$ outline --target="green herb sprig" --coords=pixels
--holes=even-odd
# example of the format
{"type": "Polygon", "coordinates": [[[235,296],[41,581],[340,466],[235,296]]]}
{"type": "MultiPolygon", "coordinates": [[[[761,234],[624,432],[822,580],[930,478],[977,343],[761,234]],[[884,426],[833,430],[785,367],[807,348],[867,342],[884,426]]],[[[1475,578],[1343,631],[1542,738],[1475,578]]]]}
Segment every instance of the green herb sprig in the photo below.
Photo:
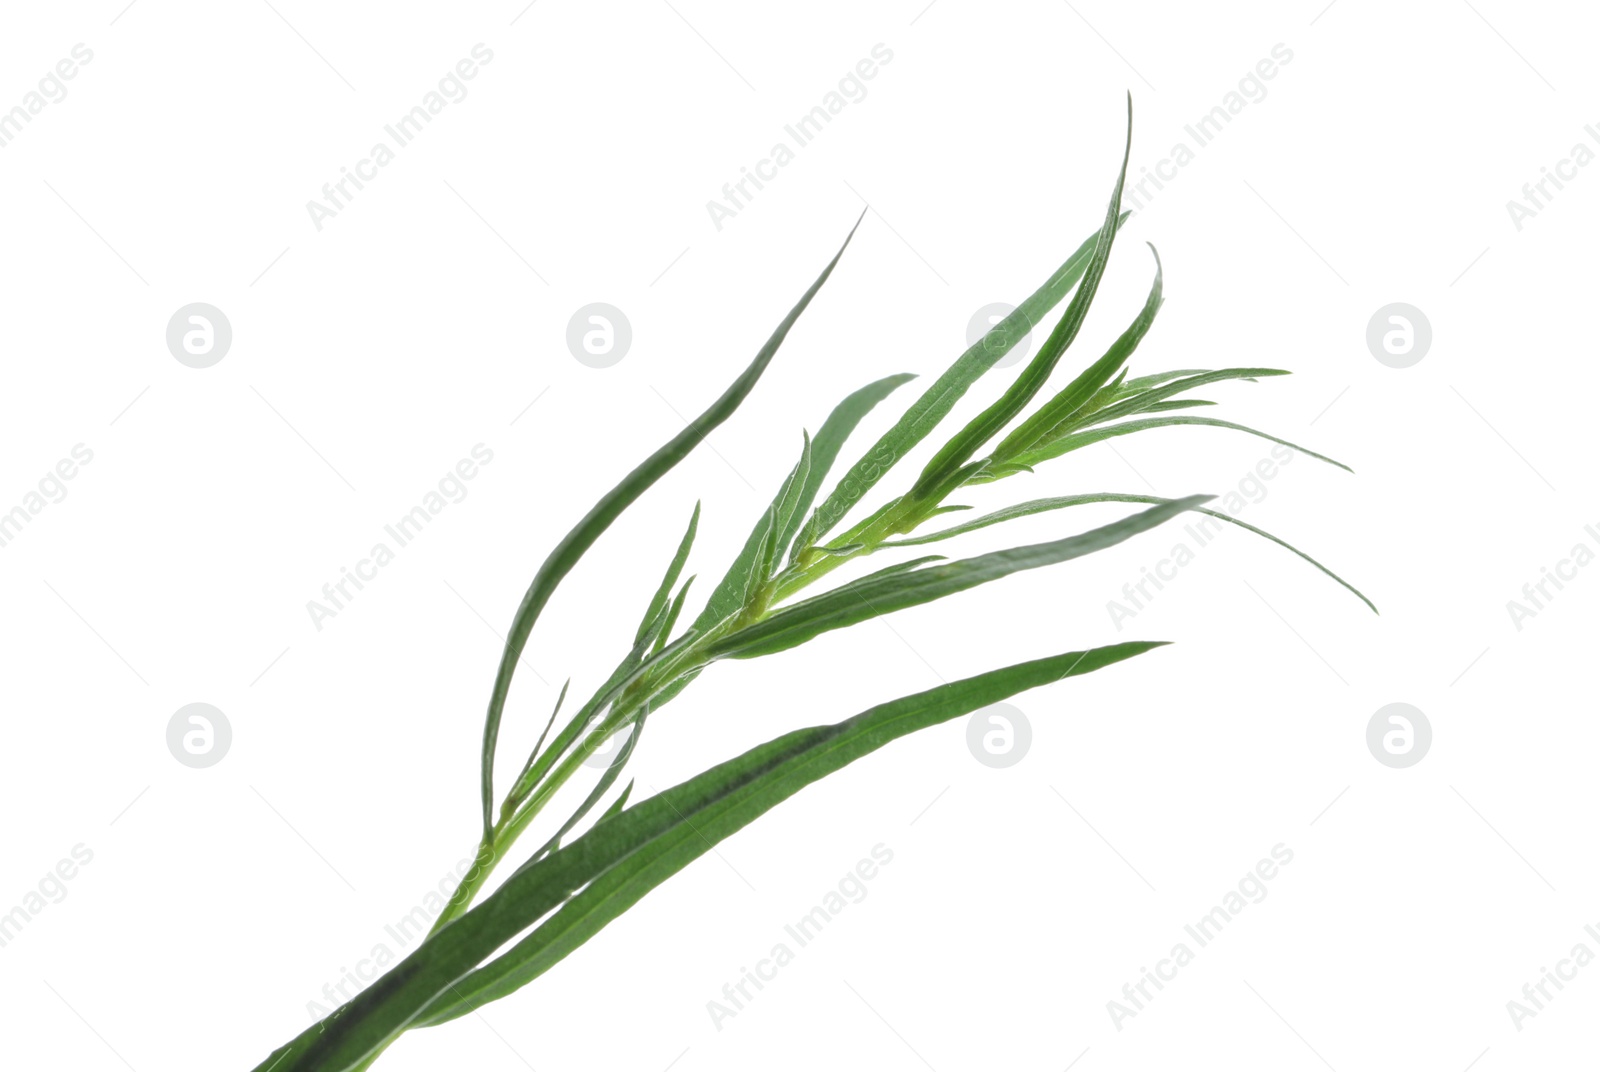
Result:
{"type": "Polygon", "coordinates": [[[1011,574],[1060,563],[1116,545],[1185,511],[1197,511],[1264,537],[1304,558],[1376,610],[1371,601],[1321,563],[1269,533],[1202,505],[1211,497],[1094,493],[1029,500],[934,531],[922,531],[933,518],[968,508],[948,502],[959,489],[1009,479],[1095,442],[1159,428],[1200,426],[1245,432],[1347,468],[1303,447],[1229,421],[1181,413],[1214,403],[1185,395],[1201,386],[1287,374],[1272,368],[1187,369],[1129,378],[1127,366],[1162,306],[1160,258],[1146,302],[1106,352],[1025,416],[1078,334],[1094,300],[1122,222],[1121,196],[1128,158],[1127,146],[1103,223],[1030,297],[955,361],[845,473],[818,506],[817,500],[846,442],[865,417],[912,376],[889,376],[852,392],[803,443],[799,458],[693,622],[679,629],[694,577],[683,578],[701,518],[697,504],[634,633],[631,646],[607,679],[556,728],[569,687],[497,808],[495,773],[500,726],[516,669],[551,594],[618,517],[740,407],[842,256],[850,237],[737,378],[705,411],[610,490],[555,547],[535,576],[514,617],[490,695],[481,756],[481,828],[475,861],[423,943],[362,993],[267,1057],[256,1072],[340,1072],[367,1068],[406,1030],[445,1023],[513,992],[541,975],[671,875],[792,794],[906,734],[955,719],[1018,693],[1115,664],[1160,646],[1159,641],[1121,643],[1012,665],[883,704],[844,721],[788,733],[642,802],[629,803],[633,784],[626,783],[586,831],[572,833],[614,790],[649,719],[716,661],[755,658],[796,647],[821,634],[944,598],[1011,574]],[[1117,521],[1059,539],[953,560],[936,555],[913,558],[811,594],[840,565],[888,551],[933,543],[1031,515],[1096,503],[1130,503],[1144,508],[1117,521]],[[947,440],[905,490],[836,535],[841,522],[939,426],[968,389],[1070,293],[1073,297],[1041,348],[1002,395],[947,440]],[[627,735],[595,786],[493,892],[480,897],[487,882],[588,757],[622,733],[627,735]]]}

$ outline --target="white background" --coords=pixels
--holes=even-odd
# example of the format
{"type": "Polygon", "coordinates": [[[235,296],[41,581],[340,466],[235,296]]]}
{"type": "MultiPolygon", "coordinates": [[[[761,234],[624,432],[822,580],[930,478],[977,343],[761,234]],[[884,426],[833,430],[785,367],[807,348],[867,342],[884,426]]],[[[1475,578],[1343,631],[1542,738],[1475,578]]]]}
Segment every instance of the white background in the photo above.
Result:
{"type": "MultiPolygon", "coordinates": [[[[1286,551],[1230,531],[1119,632],[1105,605],[1169,550],[1178,529],[824,638],[796,653],[714,668],[653,724],[634,760],[642,787],[663,787],[779,733],[1012,661],[1135,637],[1179,642],[1128,664],[1016,699],[1034,727],[1031,752],[1006,771],[977,764],[958,722],[901,742],[811,789],[702,858],[547,976],[478,1016],[405,1038],[380,1069],[1148,1069],[1205,1065],[1306,1070],[1574,1067],[1590,1059],[1600,968],[1585,969],[1518,1031],[1506,1006],[1600,922],[1591,677],[1600,570],[1585,570],[1518,631],[1505,606],[1600,523],[1592,475],[1594,167],[1517,230],[1505,204],[1590,136],[1595,19],[1578,4],[969,2],[734,4],[709,0],[351,5],[117,1],[8,7],[0,45],[0,106],[10,108],[80,41],[94,58],[0,154],[6,382],[0,398],[0,508],[11,509],[79,442],[94,459],[0,554],[5,729],[0,905],[18,904],[76,844],[94,857],[0,954],[7,1067],[245,1070],[307,1024],[315,1001],[472,848],[481,717],[504,629],[539,560],[594,499],[732,379],[871,202],[856,243],[744,409],[608,533],[549,607],[514,693],[501,755],[525,752],[565,676],[585,695],[617,658],[696,498],[706,510],[691,569],[714,580],[829,407],[853,387],[895,371],[934,376],[961,350],[975,309],[1024,297],[1098,224],[1122,146],[1125,88],[1136,99],[1132,175],[1155,163],[1281,42],[1293,60],[1125,229],[1073,365],[1096,356],[1143,300],[1156,243],[1169,297],[1134,369],[1282,365],[1296,376],[1207,389],[1218,411],[1346,460],[1356,475],[1298,457],[1244,515],[1317,555],[1374,597],[1380,618],[1286,551]],[[868,892],[720,1031],[706,1007],[879,842],[895,854],[868,892]],[[468,491],[319,632],[305,608],[479,442],[495,453],[468,491]],[[1236,921],[1119,1031],[1106,1007],[1279,842],[1295,857],[1236,921]],[[480,41],[494,58],[399,157],[318,232],[305,208],[480,41]],[[881,42],[894,58],[746,209],[717,230],[705,207],[881,42]],[[1385,368],[1366,349],[1367,319],[1391,301],[1417,305],[1433,323],[1433,349],[1412,369],[1385,368]],[[180,766],[164,743],[168,718],[192,701],[217,705],[233,725],[231,752],[208,770],[180,766]],[[620,365],[595,371],[567,353],[567,319],[594,300],[626,311],[634,344],[620,365]],[[215,368],[180,366],[163,338],[174,310],[201,300],[225,311],[235,339],[215,368]],[[1364,743],[1372,713],[1400,700],[1426,712],[1435,741],[1416,767],[1380,766],[1364,743]]],[[[1228,492],[1269,451],[1259,439],[1194,427],[1121,439],[986,491],[976,504],[1079,491],[1228,492]]],[[[960,555],[1075,531],[1123,511],[1050,514],[949,545],[960,555]]],[[[921,387],[884,404],[840,459],[850,462],[921,387]]],[[[954,415],[965,420],[1016,368],[984,379],[954,415]]]]}

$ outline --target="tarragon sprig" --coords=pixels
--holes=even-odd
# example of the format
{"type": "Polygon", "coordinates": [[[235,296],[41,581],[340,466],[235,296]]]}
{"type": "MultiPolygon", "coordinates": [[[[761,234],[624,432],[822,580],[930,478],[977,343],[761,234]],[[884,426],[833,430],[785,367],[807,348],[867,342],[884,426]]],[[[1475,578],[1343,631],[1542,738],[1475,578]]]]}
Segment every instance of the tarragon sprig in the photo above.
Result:
{"type": "Polygon", "coordinates": [[[1179,412],[1214,404],[1182,395],[1201,386],[1284,375],[1276,368],[1188,369],[1129,378],[1129,364],[1161,307],[1163,283],[1159,257],[1148,299],[1106,352],[1031,411],[1089,314],[1125,215],[1120,203],[1128,146],[1101,226],[1024,302],[956,360],[842,476],[818,506],[816,502],[848,438],[869,414],[912,376],[888,376],[852,392],[801,445],[800,456],[695,618],[679,631],[693,578],[683,579],[700,523],[699,503],[645,606],[629,647],[607,679],[556,728],[567,685],[538,741],[496,807],[495,775],[500,727],[516,669],[553,591],[621,514],[740,407],[837,264],[849,237],[741,374],[702,414],[625,477],[560,541],[535,575],[513,619],[488,703],[481,760],[481,828],[475,860],[425,941],[364,992],[266,1058],[257,1072],[339,1072],[366,1068],[407,1029],[450,1021],[531,982],[682,867],[795,792],[906,734],[956,718],[1021,692],[1115,664],[1160,646],[1148,641],[1116,644],[1020,663],[873,707],[850,719],[786,734],[645,801],[633,801],[630,781],[583,833],[573,833],[604,801],[624,772],[645,725],[716,660],[755,658],[797,647],[824,633],[938,600],[1015,573],[1057,564],[1110,547],[1192,509],[1229,522],[1293,551],[1373,606],[1356,588],[1280,538],[1203,505],[1210,496],[1162,497],[1108,492],[1036,498],[924,533],[928,521],[966,508],[948,501],[958,490],[1033,472],[1041,464],[1109,438],[1162,428],[1200,426],[1247,432],[1339,466],[1318,453],[1232,422],[1179,412]],[[955,560],[932,555],[899,561],[832,587],[810,592],[845,563],[885,552],[932,543],[1066,507],[1107,503],[1137,504],[1141,510],[1085,532],[955,560]],[[999,397],[940,446],[906,489],[832,535],[940,424],[973,385],[1070,293],[1074,296],[1036,355],[999,397]],[[593,787],[492,893],[480,897],[490,877],[589,757],[619,733],[627,736],[593,787]]]}

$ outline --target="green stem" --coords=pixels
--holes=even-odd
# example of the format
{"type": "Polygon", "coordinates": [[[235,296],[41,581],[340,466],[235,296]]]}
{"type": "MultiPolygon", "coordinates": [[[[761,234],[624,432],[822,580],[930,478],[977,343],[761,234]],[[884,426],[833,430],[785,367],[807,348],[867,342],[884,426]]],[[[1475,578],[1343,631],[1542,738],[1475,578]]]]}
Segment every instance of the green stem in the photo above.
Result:
{"type": "MultiPolygon", "coordinates": [[[[773,605],[815,583],[847,560],[873,553],[886,539],[919,526],[937,506],[937,501],[911,500],[908,496],[880,515],[861,523],[840,539],[844,543],[863,543],[863,549],[855,555],[804,557],[767,587],[763,605],[720,624],[626,689],[592,731],[580,737],[584,729],[575,718],[526,769],[503,803],[499,819],[477,845],[472,868],[462,877],[424,941],[428,941],[468,910],[494,871],[527,828],[601,744],[629,726],[655,697],[680,676],[706,663],[704,651],[725,633],[763,619],[773,605]]],[[[365,1072],[381,1054],[381,1050],[367,1057],[353,1072],[365,1072]]]]}
{"type": "Polygon", "coordinates": [[[944,497],[918,501],[906,496],[896,500],[895,505],[877,517],[868,519],[829,543],[838,546],[860,543],[863,549],[849,555],[817,555],[807,560],[803,554],[790,569],[776,579],[771,602],[776,604],[794,595],[845,563],[873,554],[884,541],[893,536],[913,530],[930,517],[944,497]]]}
{"type": "MultiPolygon", "coordinates": [[[[653,685],[647,678],[635,683],[621,696],[597,728],[574,744],[573,739],[581,730],[574,721],[530,769],[532,789],[527,790],[525,802],[513,808],[515,788],[488,837],[480,840],[472,869],[460,881],[429,933],[430,938],[467,911],[492,873],[524,831],[542,811],[546,804],[603,742],[627,726],[650,701],[689,664],[700,643],[686,648],[679,658],[667,660],[653,685]]],[[[708,633],[701,643],[708,642],[716,633],[708,633]]]]}

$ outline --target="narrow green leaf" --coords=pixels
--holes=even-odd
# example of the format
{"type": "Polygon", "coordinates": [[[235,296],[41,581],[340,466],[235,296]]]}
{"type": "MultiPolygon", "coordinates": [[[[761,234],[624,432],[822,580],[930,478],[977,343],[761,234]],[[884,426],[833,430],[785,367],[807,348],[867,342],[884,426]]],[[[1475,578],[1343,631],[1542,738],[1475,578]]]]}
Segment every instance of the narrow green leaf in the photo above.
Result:
{"type": "MultiPolygon", "coordinates": [[[[687,529],[663,579],[655,593],[638,628],[635,639],[636,644],[641,640],[655,618],[666,604],[672,589],[685,564],[695,537],[701,506],[697,501],[687,529]]],[[[671,630],[669,624],[665,630],[671,630]]]]}
{"type": "Polygon", "coordinates": [[[700,674],[703,667],[696,667],[687,671],[677,678],[656,695],[651,705],[653,710],[659,710],[679,694],[700,674]]]}
{"type": "Polygon", "coordinates": [[[1144,408],[1145,412],[1153,413],[1217,405],[1213,401],[1196,399],[1173,399],[1151,403],[1144,408]]]}
{"type": "Polygon", "coordinates": [[[549,719],[531,751],[519,775],[508,803],[513,809],[519,803],[521,798],[518,794],[531,787],[526,781],[529,772],[535,763],[563,704],[572,680],[568,678],[561,689],[549,719]]]}
{"type": "Polygon", "coordinates": [[[1085,406],[1078,412],[1081,418],[1098,412],[1107,406],[1125,397],[1124,386],[1127,370],[1123,369],[1112,382],[1108,384],[1095,394],[1085,406]]]}
{"type": "Polygon", "coordinates": [[[1211,370],[1199,369],[1184,369],[1138,377],[1128,381],[1123,386],[1123,390],[1130,395],[1179,378],[1205,373],[1211,370]]]}
{"type": "Polygon", "coordinates": [[[773,546],[777,538],[778,526],[776,507],[770,507],[762,529],[762,537],[756,548],[746,580],[746,587],[742,601],[742,607],[752,607],[758,602],[759,594],[766,584],[773,546]]]}
{"type": "Polygon", "coordinates": [[[813,548],[819,554],[831,557],[848,557],[863,549],[866,545],[859,543],[854,543],[838,546],[813,548]]]}
{"type": "Polygon", "coordinates": [[[627,736],[591,791],[548,841],[531,855],[517,870],[523,870],[558,848],[563,838],[583,819],[611,788],[631,757],[645,724],[649,711],[646,707],[627,729],[627,736]]]}
{"type": "Polygon", "coordinates": [[[558,544],[538,570],[513,618],[487,709],[481,759],[481,788],[483,827],[486,838],[492,829],[494,760],[500,724],[515,671],[539,615],[562,580],[623,511],[684,458],[714,429],[727,420],[747,397],[796,322],[833,271],[853,235],[854,227],[843,245],[757,353],[753,361],[714,403],[610,490],[558,544]]]}
{"type": "Polygon", "coordinates": [[[695,630],[704,634],[751,605],[771,575],[770,564],[781,527],[787,517],[799,512],[799,500],[809,476],[812,456],[810,438],[806,435],[800,461],[791,470],[769,507],[760,517],[737,555],[694,623],[695,630]]]}
{"type": "Polygon", "coordinates": [[[1019,460],[1034,465],[1088,445],[1107,439],[1150,429],[1186,425],[1224,428],[1244,432],[1290,448],[1353,473],[1349,466],[1294,443],[1233,422],[1218,419],[1192,416],[1169,416],[1129,421],[1104,427],[1094,428],[1064,436],[1027,453],[1019,460]]]}
{"type": "MultiPolygon", "coordinates": [[[[785,493],[781,490],[773,502],[762,514],[747,537],[744,545],[715,589],[693,624],[697,632],[706,633],[743,609],[751,598],[767,545],[774,532],[776,511],[785,493]]],[[[787,478],[784,487],[788,487],[790,482],[787,478]]]]}
{"type": "Polygon", "coordinates": [[[857,538],[864,533],[879,521],[900,506],[902,498],[897,496],[888,500],[855,525],[842,536],[837,538],[847,544],[856,542],[857,538]]]}
{"type": "MultiPolygon", "coordinates": [[[[1122,418],[1146,411],[1155,403],[1198,386],[1231,380],[1255,381],[1260,378],[1291,374],[1286,370],[1263,368],[1230,368],[1192,375],[1145,391],[1117,402],[1094,415],[1096,423],[1122,418]]],[[[1083,427],[1081,423],[1074,422],[1072,428],[1083,427]]]]}
{"type": "Polygon", "coordinates": [[[1104,272],[1118,227],[1120,204],[1131,146],[1132,100],[1128,95],[1128,122],[1124,156],[1093,256],[1067,309],[1041,349],[997,401],[983,411],[942,447],[926,466],[910,494],[914,499],[937,501],[939,488],[1021,412],[1047,381],[1059,359],[1075,339],[1087,315],[1104,272]]]}
{"type": "Polygon", "coordinates": [[[542,756],[537,756],[524,770],[502,809],[502,815],[513,814],[543,778],[601,713],[639,679],[690,643],[694,634],[692,630],[665,647],[655,644],[663,634],[668,612],[659,613],[651,627],[620,662],[605,682],[563,727],[542,756]]]}
{"type": "MultiPolygon", "coordinates": [[[[958,489],[969,484],[983,482],[993,460],[985,458],[967,463],[946,473],[935,483],[924,490],[920,494],[926,504],[938,503],[958,489]]],[[[901,519],[899,531],[907,531],[919,522],[916,516],[901,519]]]]}
{"type": "Polygon", "coordinates": [[[1008,476],[1024,473],[1032,474],[1034,470],[1028,465],[1012,462],[995,464],[987,467],[984,473],[977,475],[974,479],[974,483],[988,482],[1008,476]]]}
{"type": "Polygon", "coordinates": [[[897,374],[873,382],[855,391],[836,406],[818,432],[811,445],[812,457],[810,469],[796,509],[784,526],[779,543],[780,553],[788,553],[791,561],[798,552],[809,545],[811,534],[808,522],[802,534],[802,518],[811,508],[825,480],[845,442],[859,424],[879,403],[900,386],[915,378],[914,374],[897,374]]]}
{"type": "Polygon", "coordinates": [[[777,523],[774,539],[774,546],[778,554],[782,553],[781,535],[791,522],[798,526],[803,509],[800,504],[813,462],[812,441],[809,433],[803,432],[803,442],[801,456],[784,487],[777,505],[777,523]]]}
{"type": "MultiPolygon", "coordinates": [[[[763,583],[773,570],[757,571],[755,567],[768,545],[775,553],[774,562],[783,555],[792,542],[821,485],[850,432],[886,396],[913,376],[898,375],[884,378],[859,389],[834,408],[814,440],[808,438],[801,464],[792,471],[777,499],[779,526],[774,544],[766,544],[766,517],[760,519],[694,624],[696,629],[704,634],[749,605],[752,579],[756,572],[762,572],[763,583]]],[[[802,541],[809,539],[808,533],[801,536],[802,541]]]]}
{"type": "MultiPolygon", "coordinates": [[[[976,381],[1041,322],[1081,278],[1092,259],[1099,233],[1089,236],[1040,288],[965,352],[939,377],[877,442],[848,471],[806,524],[809,541],[821,541],[883,476],[937,426],[976,381]]],[[[1117,222],[1119,228],[1131,213],[1124,213],[1117,222]]]]}
{"type": "Polygon", "coordinates": [[[995,447],[992,457],[1005,463],[1038,443],[1050,438],[1055,429],[1070,420],[1086,407],[1126,363],[1150,328],[1163,300],[1163,277],[1159,255],[1152,244],[1150,248],[1156,260],[1156,274],[1145,303],[1136,317],[1100,358],[1029,418],[1020,424],[995,447]]]}
{"type": "Polygon", "coordinates": [[[663,626],[655,641],[655,650],[659,651],[666,645],[672,630],[679,618],[684,607],[687,595],[695,579],[693,575],[686,580],[680,589],[671,606],[663,626]]]}
{"type": "MultiPolygon", "coordinates": [[[[948,528],[929,533],[884,542],[879,548],[891,549],[926,545],[974,532],[1007,521],[1071,506],[1110,502],[1130,501],[1123,495],[1094,493],[1038,499],[1017,504],[961,522],[948,528]]],[[[1151,502],[1164,501],[1151,498],[1151,502]]]]}
{"type": "MultiPolygon", "coordinates": [[[[890,565],[864,575],[852,583],[858,584],[908,572],[933,562],[946,561],[946,556],[933,554],[890,565]]],[[[799,606],[798,603],[791,606],[799,606]]]]}
{"type": "Polygon", "coordinates": [[[631,778],[621,793],[612,803],[602,815],[599,821],[603,822],[619,813],[625,808],[635,783],[631,778]]]}
{"type": "Polygon", "coordinates": [[[1056,541],[1020,547],[898,574],[865,577],[813,598],[780,609],[759,622],[732,633],[709,646],[711,657],[746,658],[769,654],[797,646],[821,634],[902,609],[920,605],[1016,573],[1080,557],[1113,546],[1213,497],[1203,495],[1168,501],[1108,525],[1056,541]]]}
{"type": "MultiPolygon", "coordinates": [[[[1073,506],[1111,502],[1141,504],[1154,504],[1169,501],[1156,496],[1113,493],[1096,493],[1039,499],[1017,504],[932,533],[882,544],[882,549],[925,545],[962,535],[1011,520],[1073,506]]],[[[1361,591],[1310,555],[1270,533],[1219,511],[1199,506],[1193,508],[1195,512],[1215,518],[1251,532],[1283,547],[1306,561],[1355,595],[1377,614],[1377,607],[1361,591]]]]}

